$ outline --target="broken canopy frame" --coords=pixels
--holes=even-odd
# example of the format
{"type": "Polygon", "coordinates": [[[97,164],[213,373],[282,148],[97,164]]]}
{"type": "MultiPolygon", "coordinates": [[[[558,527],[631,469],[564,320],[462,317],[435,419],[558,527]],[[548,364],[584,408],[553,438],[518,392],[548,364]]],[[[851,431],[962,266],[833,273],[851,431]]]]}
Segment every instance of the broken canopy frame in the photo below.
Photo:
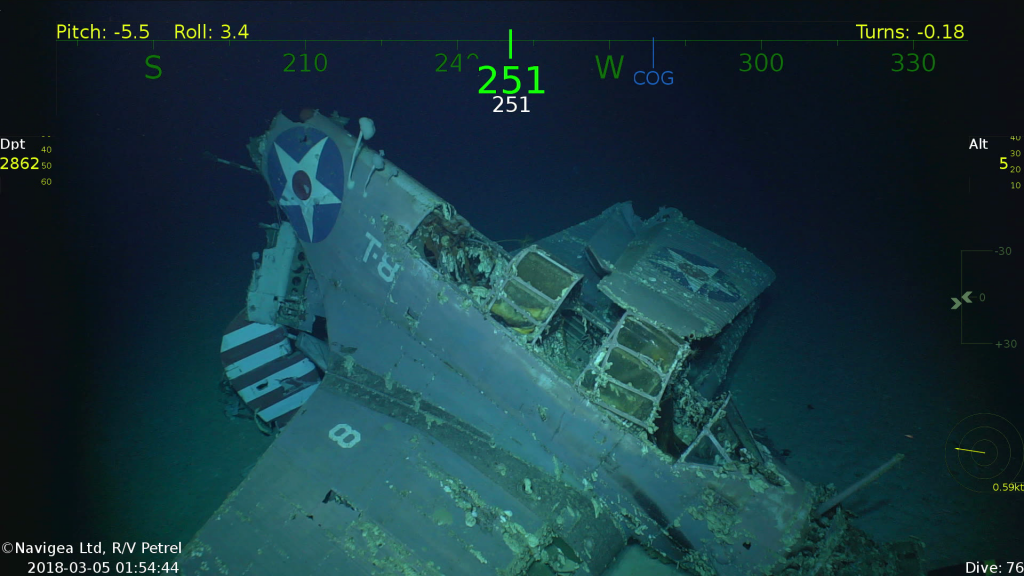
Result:
{"type": "Polygon", "coordinates": [[[543,334],[557,311],[583,276],[562,265],[536,246],[529,246],[516,254],[511,263],[511,273],[506,276],[504,284],[494,295],[488,307],[492,315],[517,332],[526,335],[529,343],[536,342],[543,334]]]}
{"type": "Polygon", "coordinates": [[[622,316],[598,351],[591,366],[580,375],[576,382],[577,387],[595,394],[595,402],[610,411],[650,432],[654,432],[654,422],[658,412],[658,407],[672,375],[689,352],[689,345],[685,342],[679,342],[669,334],[647,323],[628,312],[622,316]]]}

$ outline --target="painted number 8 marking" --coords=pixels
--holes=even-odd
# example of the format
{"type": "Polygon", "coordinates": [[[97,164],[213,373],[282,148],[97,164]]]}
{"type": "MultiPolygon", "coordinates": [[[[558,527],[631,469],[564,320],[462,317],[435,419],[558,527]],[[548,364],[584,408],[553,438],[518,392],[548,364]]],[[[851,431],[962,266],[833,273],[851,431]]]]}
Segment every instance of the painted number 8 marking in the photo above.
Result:
{"type": "Polygon", "coordinates": [[[360,433],[347,424],[339,424],[328,432],[328,437],[342,448],[351,448],[357,444],[361,439],[360,433]]]}

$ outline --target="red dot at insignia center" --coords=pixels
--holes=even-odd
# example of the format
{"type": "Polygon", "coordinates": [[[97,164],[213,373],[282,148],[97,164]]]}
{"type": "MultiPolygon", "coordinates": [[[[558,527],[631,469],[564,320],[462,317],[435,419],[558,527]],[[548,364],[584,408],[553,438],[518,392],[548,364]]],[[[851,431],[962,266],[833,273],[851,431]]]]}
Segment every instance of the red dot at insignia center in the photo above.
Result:
{"type": "Polygon", "coordinates": [[[291,184],[293,192],[300,200],[305,201],[310,197],[312,189],[311,181],[306,172],[300,170],[294,173],[291,184]]]}

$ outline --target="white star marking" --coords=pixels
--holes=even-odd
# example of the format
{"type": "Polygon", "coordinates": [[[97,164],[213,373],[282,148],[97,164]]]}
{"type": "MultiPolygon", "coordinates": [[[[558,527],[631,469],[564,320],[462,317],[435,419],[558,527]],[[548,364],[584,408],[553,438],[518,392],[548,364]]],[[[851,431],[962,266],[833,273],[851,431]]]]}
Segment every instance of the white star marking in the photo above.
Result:
{"type": "MultiPolygon", "coordinates": [[[[707,283],[712,281],[719,269],[715,267],[696,264],[690,261],[670,248],[667,249],[671,259],[683,273],[689,287],[692,291],[696,292],[707,283]],[[695,278],[688,271],[693,271],[694,268],[703,272],[707,277],[703,279],[695,278]]],[[[717,283],[712,284],[717,286],[717,283]]]]}
{"type": "Polygon", "coordinates": [[[275,143],[274,145],[285,176],[286,182],[280,201],[281,206],[299,206],[301,210],[310,240],[314,239],[313,216],[315,206],[323,204],[337,204],[341,201],[325,186],[316,179],[317,169],[322,150],[328,137],[325,137],[307,151],[303,158],[297,162],[286,152],[275,143]],[[303,200],[297,196],[292,188],[293,175],[299,171],[304,171],[309,177],[312,188],[307,199],[303,200]]]}

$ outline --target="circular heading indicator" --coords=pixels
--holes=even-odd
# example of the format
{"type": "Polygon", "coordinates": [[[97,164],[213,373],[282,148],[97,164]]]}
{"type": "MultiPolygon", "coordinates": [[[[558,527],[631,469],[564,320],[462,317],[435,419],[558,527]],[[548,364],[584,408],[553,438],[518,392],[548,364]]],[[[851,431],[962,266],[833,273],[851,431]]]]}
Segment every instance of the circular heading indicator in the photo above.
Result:
{"type": "Polygon", "coordinates": [[[945,444],[945,459],[948,471],[959,484],[974,492],[1013,491],[1013,487],[1024,465],[1024,442],[1019,431],[1005,418],[992,413],[979,413],[967,417],[958,422],[949,435],[945,444]]]}

